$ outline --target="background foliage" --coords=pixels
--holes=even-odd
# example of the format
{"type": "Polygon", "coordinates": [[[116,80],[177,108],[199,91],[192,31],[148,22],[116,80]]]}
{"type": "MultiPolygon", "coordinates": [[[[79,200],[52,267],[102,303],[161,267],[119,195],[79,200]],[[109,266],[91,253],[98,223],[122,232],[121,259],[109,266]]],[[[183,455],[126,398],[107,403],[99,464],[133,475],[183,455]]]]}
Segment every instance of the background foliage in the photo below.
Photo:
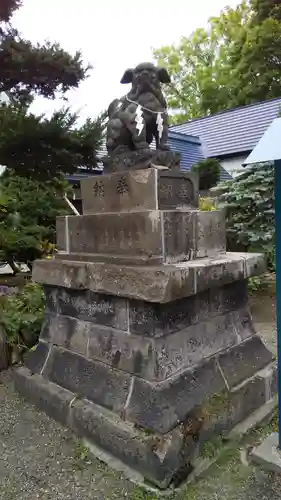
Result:
{"type": "Polygon", "coordinates": [[[235,178],[219,185],[219,189],[222,193],[219,197],[218,204],[218,208],[224,208],[226,215],[227,231],[229,250],[235,250],[238,248],[248,251],[261,251],[266,254],[270,271],[275,270],[275,232],[274,209],[274,168],[272,164],[268,163],[263,164],[253,165],[247,167],[235,178]]]}
{"type": "Polygon", "coordinates": [[[173,118],[174,123],[179,123],[185,120],[215,113],[222,110],[276,97],[280,97],[281,93],[280,71],[281,63],[281,2],[276,0],[250,0],[241,2],[236,8],[226,7],[219,16],[210,18],[207,28],[199,28],[190,35],[182,37],[179,43],[169,46],[164,46],[154,50],[154,56],[158,63],[165,66],[168,70],[172,79],[172,84],[167,92],[168,103],[170,108],[178,112],[173,118]]]}
{"type": "Polygon", "coordinates": [[[44,294],[41,286],[33,283],[28,283],[18,294],[0,298],[0,324],[4,327],[9,345],[19,345],[22,347],[31,347],[37,343],[43,321],[44,313],[44,294]]]}
{"type": "Polygon", "coordinates": [[[80,165],[90,170],[97,166],[97,151],[101,145],[104,115],[94,120],[89,119],[82,125],[78,125],[78,116],[70,111],[68,107],[64,107],[49,118],[42,115],[38,117],[28,110],[36,95],[51,99],[61,97],[66,101],[67,90],[76,89],[87,77],[90,67],[83,64],[80,51],[70,55],[57,43],[33,44],[24,38],[11,24],[13,12],[21,6],[22,2],[18,0],[1,0],[0,11],[0,94],[4,92],[9,101],[0,103],[0,165],[6,166],[18,175],[42,178],[52,178],[60,173],[74,173],[80,165]]]}
{"type": "Polygon", "coordinates": [[[217,185],[219,181],[221,168],[219,162],[214,158],[208,158],[201,161],[192,167],[192,170],[199,175],[199,190],[208,190],[217,185]]]}
{"type": "Polygon", "coordinates": [[[16,272],[14,261],[31,263],[37,258],[41,257],[45,253],[44,242],[55,243],[56,216],[70,213],[63,197],[64,192],[69,190],[68,184],[63,180],[59,179],[47,182],[43,182],[17,176],[7,171],[0,179],[0,193],[2,193],[2,200],[0,195],[0,261],[7,261],[16,272]]]}

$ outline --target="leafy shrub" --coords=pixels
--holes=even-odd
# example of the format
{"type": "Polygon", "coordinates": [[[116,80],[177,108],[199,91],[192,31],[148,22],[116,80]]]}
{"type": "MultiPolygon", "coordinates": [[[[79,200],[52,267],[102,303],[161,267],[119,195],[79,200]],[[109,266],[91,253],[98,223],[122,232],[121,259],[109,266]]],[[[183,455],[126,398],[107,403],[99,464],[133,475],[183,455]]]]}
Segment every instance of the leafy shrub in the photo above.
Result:
{"type": "Polygon", "coordinates": [[[220,179],[220,172],[221,168],[219,163],[216,159],[210,158],[201,161],[197,164],[192,167],[192,171],[193,171],[199,175],[199,190],[208,190],[217,185],[220,179]]]}
{"type": "Polygon", "coordinates": [[[39,336],[43,320],[44,312],[44,297],[42,287],[33,283],[27,283],[18,294],[9,296],[1,297],[0,306],[0,323],[4,328],[6,332],[9,345],[19,345],[29,347],[31,347],[36,344],[39,336]]]}
{"type": "Polygon", "coordinates": [[[235,178],[219,185],[218,189],[221,193],[218,200],[218,208],[224,208],[226,215],[226,224],[229,250],[235,250],[239,245],[246,251],[257,251],[262,252],[266,255],[268,266],[270,271],[274,271],[275,267],[275,220],[274,216],[275,212],[274,207],[274,169],[272,164],[268,163],[256,164],[247,167],[235,178]]]}
{"type": "Polygon", "coordinates": [[[199,200],[199,210],[204,211],[212,211],[216,210],[216,207],[213,199],[204,197],[200,197],[199,200]]]}
{"type": "Polygon", "coordinates": [[[14,264],[15,261],[22,262],[31,263],[36,259],[47,254],[52,253],[52,247],[55,241],[56,218],[59,215],[69,214],[69,209],[63,198],[64,192],[68,192],[70,188],[65,180],[55,179],[51,182],[39,182],[39,181],[17,176],[8,171],[1,176],[0,187],[0,260],[8,262],[14,271],[17,271],[14,264]],[[2,193],[6,193],[4,197],[2,193]]]}

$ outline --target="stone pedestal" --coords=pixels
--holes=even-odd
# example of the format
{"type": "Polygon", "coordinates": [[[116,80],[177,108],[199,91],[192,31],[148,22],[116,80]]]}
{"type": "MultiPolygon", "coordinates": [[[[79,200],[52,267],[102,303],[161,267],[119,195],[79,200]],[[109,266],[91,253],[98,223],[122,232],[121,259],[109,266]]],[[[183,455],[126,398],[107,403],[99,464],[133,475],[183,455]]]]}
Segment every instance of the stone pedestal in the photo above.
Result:
{"type": "Polygon", "coordinates": [[[207,441],[217,434],[228,431],[272,398],[276,391],[276,374],[270,353],[254,330],[248,305],[247,278],[265,271],[263,257],[258,254],[227,253],[225,249],[225,231],[222,213],[215,211],[202,213],[198,209],[198,190],[196,180],[192,175],[152,168],[145,170],[110,174],[98,179],[92,178],[81,183],[85,216],[59,217],[57,226],[59,253],[53,261],[36,261],[33,271],[34,280],[45,285],[46,312],[39,345],[26,359],[26,367],[15,370],[15,381],[19,390],[56,419],[141,473],[146,479],[163,488],[182,479],[191,471],[195,460],[207,441]]]}

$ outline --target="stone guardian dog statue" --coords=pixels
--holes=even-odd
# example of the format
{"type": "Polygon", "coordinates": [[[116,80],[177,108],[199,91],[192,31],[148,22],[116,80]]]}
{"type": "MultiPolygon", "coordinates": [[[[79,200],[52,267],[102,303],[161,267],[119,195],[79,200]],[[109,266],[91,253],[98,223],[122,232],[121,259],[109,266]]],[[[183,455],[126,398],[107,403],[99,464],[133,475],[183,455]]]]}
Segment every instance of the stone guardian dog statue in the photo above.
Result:
{"type": "Polygon", "coordinates": [[[109,155],[115,152],[134,151],[138,151],[147,150],[154,137],[156,142],[156,149],[163,150],[169,150],[167,145],[168,129],[168,123],[167,104],[161,89],[161,83],[167,84],[170,83],[170,78],[166,69],[154,66],[152,63],[141,63],[133,69],[127,69],[120,82],[126,84],[131,83],[132,87],[128,94],[119,99],[115,99],[109,106],[108,111],[109,120],[107,128],[107,150],[109,155]]]}

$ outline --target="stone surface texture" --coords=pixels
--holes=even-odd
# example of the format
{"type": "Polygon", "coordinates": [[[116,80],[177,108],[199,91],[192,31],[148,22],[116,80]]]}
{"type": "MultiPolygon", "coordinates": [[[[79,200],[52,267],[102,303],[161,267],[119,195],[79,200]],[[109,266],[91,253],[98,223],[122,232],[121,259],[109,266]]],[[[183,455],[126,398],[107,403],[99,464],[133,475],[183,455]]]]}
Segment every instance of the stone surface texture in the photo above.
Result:
{"type": "Polygon", "coordinates": [[[264,271],[264,258],[258,254],[225,252],[225,230],[223,216],[219,211],[203,212],[198,211],[197,188],[193,176],[152,169],[111,174],[84,182],[83,186],[85,215],[58,218],[58,238],[60,251],[57,259],[36,261],[33,270],[33,279],[44,285],[46,305],[45,319],[37,349],[25,358],[25,367],[14,370],[14,378],[19,391],[47,413],[138,471],[160,488],[165,488],[191,472],[195,460],[208,441],[218,434],[227,432],[273,399],[277,389],[276,369],[270,352],[254,329],[248,303],[247,279],[264,271]]]}
{"type": "Polygon", "coordinates": [[[273,472],[280,474],[281,472],[281,453],[279,447],[279,438],[278,433],[273,433],[265,439],[262,444],[255,448],[254,449],[251,454],[252,461],[268,471],[273,472]]]}
{"type": "Polygon", "coordinates": [[[185,173],[176,169],[172,171],[159,169],[153,167],[148,169],[136,170],[128,171],[100,176],[94,176],[81,181],[81,191],[83,203],[83,214],[87,215],[99,213],[126,213],[134,211],[158,210],[172,210],[184,206],[197,208],[198,204],[198,180],[195,174],[189,172],[185,173]]]}

